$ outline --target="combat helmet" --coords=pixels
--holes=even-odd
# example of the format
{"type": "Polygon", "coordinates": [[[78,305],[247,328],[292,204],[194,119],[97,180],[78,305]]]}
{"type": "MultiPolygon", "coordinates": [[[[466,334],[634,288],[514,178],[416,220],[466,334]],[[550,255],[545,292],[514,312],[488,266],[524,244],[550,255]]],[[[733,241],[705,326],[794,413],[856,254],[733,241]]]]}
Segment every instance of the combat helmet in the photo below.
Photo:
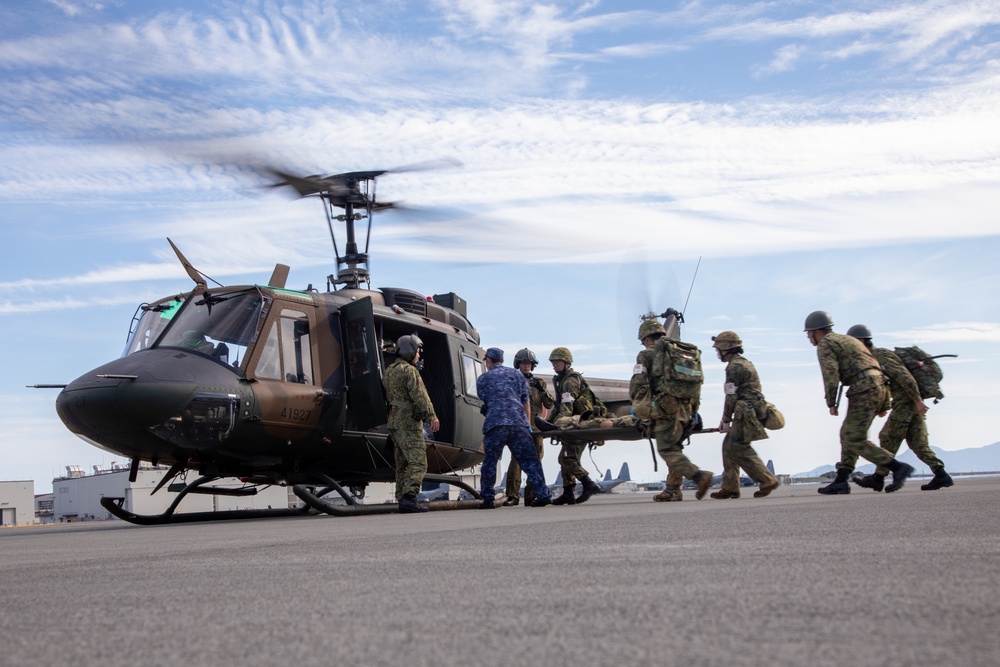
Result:
{"type": "Polygon", "coordinates": [[[714,347],[721,351],[725,351],[737,348],[742,347],[742,341],[738,335],[732,331],[726,330],[712,337],[714,347]]]}
{"type": "Polygon", "coordinates": [[[523,348],[516,353],[514,359],[514,365],[516,369],[521,363],[530,362],[533,371],[538,364],[538,359],[534,352],[527,348],[523,348]]]}
{"type": "Polygon", "coordinates": [[[847,335],[851,336],[858,339],[870,339],[873,337],[870,329],[866,325],[860,324],[855,324],[847,330],[847,335]]]}
{"type": "Polygon", "coordinates": [[[562,361],[568,364],[572,364],[573,360],[572,354],[568,348],[564,347],[557,347],[549,354],[549,362],[562,361]]]}
{"type": "Polygon", "coordinates": [[[638,332],[638,340],[642,341],[644,338],[658,334],[662,335],[666,335],[666,330],[656,317],[648,319],[644,319],[640,325],[638,332]]]}
{"type": "Polygon", "coordinates": [[[397,355],[407,361],[412,362],[418,351],[423,349],[423,341],[415,334],[405,335],[399,338],[396,343],[397,355]]]}
{"type": "Polygon", "coordinates": [[[807,316],[805,320],[804,331],[810,331],[824,329],[833,327],[834,323],[828,313],[824,311],[814,311],[807,316]]]}

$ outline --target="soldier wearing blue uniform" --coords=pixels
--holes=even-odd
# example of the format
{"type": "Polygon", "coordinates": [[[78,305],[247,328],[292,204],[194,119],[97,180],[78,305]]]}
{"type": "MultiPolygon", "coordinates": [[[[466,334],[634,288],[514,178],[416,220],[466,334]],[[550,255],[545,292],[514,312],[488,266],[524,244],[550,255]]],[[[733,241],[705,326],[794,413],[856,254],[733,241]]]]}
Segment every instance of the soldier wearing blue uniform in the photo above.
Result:
{"type": "Polygon", "coordinates": [[[520,371],[502,365],[504,352],[498,348],[489,348],[486,353],[485,362],[488,370],[477,379],[477,394],[483,402],[484,424],[484,457],[481,469],[481,509],[494,509],[495,487],[497,463],[505,446],[509,447],[514,458],[526,475],[537,496],[530,506],[539,507],[551,504],[551,497],[529,428],[529,388],[525,377],[520,371]]]}

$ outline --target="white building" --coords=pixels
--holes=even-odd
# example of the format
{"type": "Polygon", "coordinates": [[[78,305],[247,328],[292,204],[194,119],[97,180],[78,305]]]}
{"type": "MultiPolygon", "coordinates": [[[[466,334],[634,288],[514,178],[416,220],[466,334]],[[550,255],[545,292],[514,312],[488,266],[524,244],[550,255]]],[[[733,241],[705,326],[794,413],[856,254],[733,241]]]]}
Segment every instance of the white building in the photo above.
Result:
{"type": "Polygon", "coordinates": [[[0,486],[0,526],[16,526],[36,523],[35,514],[34,481],[1,481],[0,486]]]}
{"type": "MultiPolygon", "coordinates": [[[[139,515],[157,515],[165,512],[178,495],[169,491],[169,486],[178,480],[173,480],[151,496],[151,493],[169,470],[164,467],[140,467],[135,482],[129,482],[129,468],[114,466],[110,471],[94,465],[94,474],[86,475],[80,466],[67,466],[68,476],[53,480],[53,519],[55,523],[115,518],[100,503],[101,497],[124,498],[123,509],[139,515]]],[[[175,513],[252,509],[280,509],[289,507],[289,495],[287,487],[260,488],[255,496],[225,496],[190,493],[182,500],[175,513]]],[[[215,482],[205,487],[241,488],[245,485],[237,479],[227,478],[215,482]]],[[[34,517],[34,504],[32,499],[31,508],[34,517]]]]}

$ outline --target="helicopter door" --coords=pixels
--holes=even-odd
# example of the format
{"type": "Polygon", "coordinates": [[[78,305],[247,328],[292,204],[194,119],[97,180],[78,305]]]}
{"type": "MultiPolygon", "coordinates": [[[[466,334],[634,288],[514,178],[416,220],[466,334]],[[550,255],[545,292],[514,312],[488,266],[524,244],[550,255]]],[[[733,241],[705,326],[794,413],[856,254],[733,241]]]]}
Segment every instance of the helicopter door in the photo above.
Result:
{"type": "Polygon", "coordinates": [[[348,404],[354,426],[360,429],[368,429],[387,423],[388,416],[381,372],[381,361],[376,339],[372,301],[370,297],[366,297],[340,307],[347,379],[348,404]]]}
{"type": "Polygon", "coordinates": [[[314,433],[321,417],[323,392],[315,383],[310,324],[310,317],[299,309],[303,305],[295,304],[293,309],[279,302],[277,308],[272,308],[273,315],[262,332],[262,339],[251,377],[257,381],[254,390],[266,430],[273,436],[296,440],[306,437],[314,433]]]}

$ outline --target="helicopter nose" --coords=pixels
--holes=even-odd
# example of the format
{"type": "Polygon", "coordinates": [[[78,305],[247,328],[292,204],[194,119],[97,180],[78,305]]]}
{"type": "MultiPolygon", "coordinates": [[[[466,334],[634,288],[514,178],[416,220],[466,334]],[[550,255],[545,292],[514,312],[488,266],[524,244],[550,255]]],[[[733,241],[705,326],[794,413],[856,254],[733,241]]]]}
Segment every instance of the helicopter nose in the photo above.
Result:
{"type": "Polygon", "coordinates": [[[71,382],[57,397],[57,411],[61,419],[72,432],[99,443],[109,439],[117,442],[134,433],[147,433],[151,427],[164,423],[190,402],[198,390],[199,380],[218,381],[221,374],[235,380],[233,372],[209,360],[182,354],[178,355],[175,351],[154,349],[111,362],[71,382]]]}

